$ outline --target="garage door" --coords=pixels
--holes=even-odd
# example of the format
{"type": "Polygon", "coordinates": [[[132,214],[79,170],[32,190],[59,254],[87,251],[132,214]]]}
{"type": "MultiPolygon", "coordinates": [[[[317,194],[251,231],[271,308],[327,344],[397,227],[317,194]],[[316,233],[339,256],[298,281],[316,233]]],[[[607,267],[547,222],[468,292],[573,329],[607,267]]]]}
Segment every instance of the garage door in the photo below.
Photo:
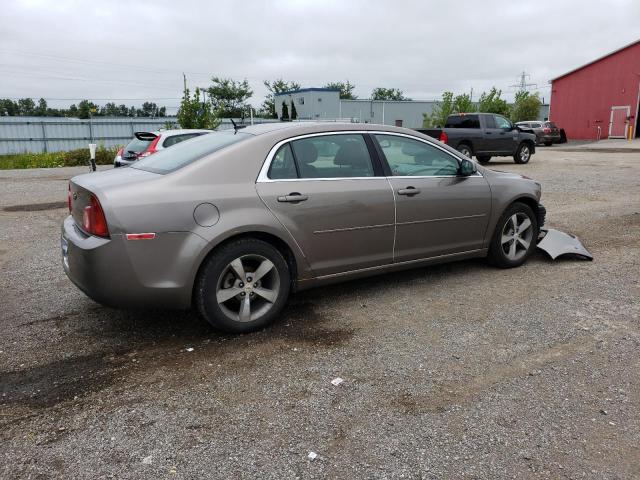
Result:
{"type": "Polygon", "coordinates": [[[611,111],[609,131],[609,138],[626,138],[628,125],[628,117],[630,114],[630,106],[612,106],[611,111]]]}

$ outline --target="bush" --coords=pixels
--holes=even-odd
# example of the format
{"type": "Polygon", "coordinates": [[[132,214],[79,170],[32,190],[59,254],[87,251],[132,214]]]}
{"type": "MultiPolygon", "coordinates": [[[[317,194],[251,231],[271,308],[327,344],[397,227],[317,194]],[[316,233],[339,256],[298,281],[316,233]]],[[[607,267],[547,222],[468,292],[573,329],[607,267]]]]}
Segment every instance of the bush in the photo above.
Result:
{"type": "MultiPolygon", "coordinates": [[[[0,170],[13,169],[40,168],[53,168],[69,166],[89,166],[89,152],[88,148],[83,148],[64,152],[40,153],[28,153],[0,156],[0,170]]],[[[109,165],[113,163],[113,160],[117,152],[117,148],[106,148],[103,146],[99,146],[96,151],[96,164],[101,165],[109,165]]]]}

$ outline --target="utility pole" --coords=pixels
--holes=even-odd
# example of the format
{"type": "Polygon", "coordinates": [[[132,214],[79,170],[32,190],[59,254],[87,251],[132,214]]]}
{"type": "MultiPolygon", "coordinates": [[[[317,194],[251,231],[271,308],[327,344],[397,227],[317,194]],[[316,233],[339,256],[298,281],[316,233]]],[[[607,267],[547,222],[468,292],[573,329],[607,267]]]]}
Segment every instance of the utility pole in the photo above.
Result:
{"type": "Polygon", "coordinates": [[[520,80],[518,84],[510,85],[510,87],[519,89],[518,90],[518,92],[522,92],[530,90],[529,89],[528,87],[537,87],[537,84],[531,83],[527,83],[527,79],[531,76],[524,71],[522,71],[520,75],[520,80]]]}

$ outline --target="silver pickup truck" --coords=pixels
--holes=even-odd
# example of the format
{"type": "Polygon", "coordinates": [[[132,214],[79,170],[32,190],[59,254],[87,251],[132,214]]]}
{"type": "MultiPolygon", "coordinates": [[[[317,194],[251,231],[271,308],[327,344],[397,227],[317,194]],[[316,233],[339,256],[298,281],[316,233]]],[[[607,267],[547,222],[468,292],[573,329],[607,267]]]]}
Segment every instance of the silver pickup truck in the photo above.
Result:
{"type": "Polygon", "coordinates": [[[456,149],[470,158],[474,156],[481,163],[488,163],[493,156],[513,156],[515,163],[526,164],[535,152],[536,137],[532,130],[515,125],[503,116],[489,113],[470,113],[468,114],[456,114],[448,116],[444,129],[416,129],[420,132],[434,137],[456,149]]]}

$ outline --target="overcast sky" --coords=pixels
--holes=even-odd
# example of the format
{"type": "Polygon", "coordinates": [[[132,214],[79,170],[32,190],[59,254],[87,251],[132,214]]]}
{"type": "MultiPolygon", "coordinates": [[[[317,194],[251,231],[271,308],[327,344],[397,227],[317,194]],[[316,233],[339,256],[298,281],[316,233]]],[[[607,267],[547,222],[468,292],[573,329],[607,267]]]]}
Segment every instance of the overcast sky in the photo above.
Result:
{"type": "Polygon", "coordinates": [[[298,81],[303,87],[322,86],[331,81],[347,80],[356,85],[355,94],[367,99],[374,87],[396,87],[413,99],[437,99],[444,90],[479,93],[495,85],[511,99],[520,72],[525,71],[547,101],[550,92],[547,80],[640,38],[640,0],[515,1],[342,0],[220,1],[105,0],[87,1],[57,0],[3,0],[0,18],[0,97],[45,97],[51,106],[64,106],[86,97],[101,105],[109,101],[131,105],[147,100],[176,108],[182,91],[182,71],[191,86],[207,86],[212,75],[248,80],[255,91],[251,103],[259,107],[266,92],[261,81],[279,78],[298,81]]]}

